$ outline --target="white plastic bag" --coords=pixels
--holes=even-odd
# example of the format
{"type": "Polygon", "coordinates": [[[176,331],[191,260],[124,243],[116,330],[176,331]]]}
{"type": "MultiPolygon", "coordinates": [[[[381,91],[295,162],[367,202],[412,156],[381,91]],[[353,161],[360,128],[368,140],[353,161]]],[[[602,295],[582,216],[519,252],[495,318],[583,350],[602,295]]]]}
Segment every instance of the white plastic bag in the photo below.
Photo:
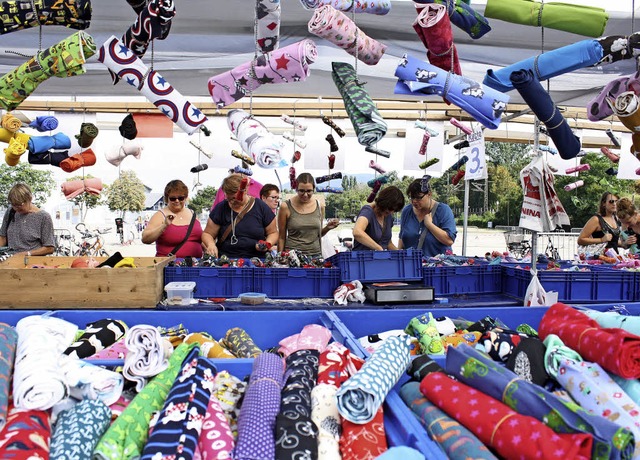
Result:
{"type": "Polygon", "coordinates": [[[524,297],[524,306],[550,306],[557,302],[558,297],[558,293],[554,291],[546,291],[537,276],[537,273],[532,271],[532,278],[524,297]]]}
{"type": "Polygon", "coordinates": [[[326,259],[336,254],[337,252],[334,246],[329,238],[329,234],[325,234],[321,239],[321,251],[323,259],[326,259]]]}

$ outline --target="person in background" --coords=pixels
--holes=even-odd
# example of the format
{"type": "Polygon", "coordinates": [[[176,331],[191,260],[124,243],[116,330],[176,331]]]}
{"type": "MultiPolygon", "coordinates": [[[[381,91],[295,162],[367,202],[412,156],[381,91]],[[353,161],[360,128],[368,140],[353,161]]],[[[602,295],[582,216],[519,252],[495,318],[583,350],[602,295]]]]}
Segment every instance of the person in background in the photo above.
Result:
{"type": "Polygon", "coordinates": [[[416,179],[407,187],[407,194],[411,202],[402,210],[398,249],[414,248],[421,249],[424,256],[431,257],[439,254],[443,254],[451,248],[457,236],[457,232],[454,215],[448,204],[440,203],[433,199],[431,188],[428,181],[424,187],[424,179],[416,179]]]}
{"type": "Polygon", "coordinates": [[[222,182],[221,189],[225,196],[225,200],[217,204],[211,212],[202,236],[202,242],[205,252],[215,257],[225,255],[231,258],[247,258],[258,257],[263,258],[270,245],[276,245],[278,236],[275,215],[269,206],[263,201],[255,198],[246,193],[242,193],[242,199],[238,200],[236,194],[240,189],[243,176],[235,173],[226,177],[222,182]],[[269,245],[263,244],[268,241],[269,245]]]}
{"type": "Polygon", "coordinates": [[[55,245],[53,224],[51,216],[45,211],[38,208],[32,202],[33,196],[30,187],[23,183],[16,183],[8,193],[9,208],[5,213],[0,231],[0,246],[7,246],[17,254],[29,256],[41,256],[53,253],[55,245]]]}
{"type": "Polygon", "coordinates": [[[389,186],[380,191],[372,204],[363,206],[358,215],[353,231],[355,242],[353,250],[396,250],[397,248],[391,240],[392,236],[392,230],[394,219],[394,213],[402,210],[405,204],[405,199],[401,190],[394,186],[389,186]]]}
{"type": "Polygon", "coordinates": [[[297,195],[281,203],[278,215],[278,229],[279,233],[278,248],[282,250],[294,250],[311,257],[321,257],[321,239],[326,233],[339,225],[339,219],[330,219],[326,226],[323,226],[324,218],[324,207],[320,205],[319,200],[312,198],[315,191],[315,180],[310,173],[301,173],[297,178],[297,195]]]}
{"type": "Polygon", "coordinates": [[[192,257],[200,258],[203,254],[201,243],[202,228],[199,220],[195,218],[191,231],[187,234],[192,220],[194,216],[194,212],[186,207],[188,196],[188,188],[181,180],[172,180],[165,186],[164,195],[165,207],[153,214],[142,234],[141,239],[143,243],[148,244],[156,243],[156,257],[166,257],[171,253],[179,258],[192,257]],[[185,241],[175,254],[172,253],[182,241],[185,241]]]}
{"type": "Polygon", "coordinates": [[[635,206],[631,199],[627,198],[623,198],[618,201],[616,214],[622,224],[622,229],[627,236],[627,238],[623,240],[623,246],[626,248],[631,248],[634,244],[637,245],[638,241],[638,237],[640,234],[640,220],[635,206]]]}
{"type": "Polygon", "coordinates": [[[280,201],[280,190],[276,185],[272,184],[265,184],[260,191],[260,197],[272,210],[274,214],[276,214],[280,201]]]}
{"type": "Polygon", "coordinates": [[[621,243],[620,236],[622,227],[617,215],[617,211],[618,197],[610,192],[604,192],[600,198],[598,213],[594,214],[585,224],[577,240],[578,245],[585,246],[602,243],[606,243],[605,250],[611,248],[618,252],[618,248],[621,243]]]}

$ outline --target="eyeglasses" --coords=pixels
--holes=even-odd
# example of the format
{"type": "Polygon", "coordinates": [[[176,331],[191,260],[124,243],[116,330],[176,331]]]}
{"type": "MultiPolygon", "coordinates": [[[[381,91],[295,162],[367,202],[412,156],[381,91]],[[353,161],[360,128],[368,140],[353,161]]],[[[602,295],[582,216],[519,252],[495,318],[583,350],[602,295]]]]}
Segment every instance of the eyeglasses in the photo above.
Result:
{"type": "Polygon", "coordinates": [[[314,192],[314,190],[306,190],[298,189],[297,192],[300,195],[305,195],[303,194],[312,195],[314,192]]]}
{"type": "Polygon", "coordinates": [[[411,201],[419,201],[423,199],[426,195],[427,194],[424,194],[420,195],[416,195],[411,197],[411,201]]]}
{"type": "Polygon", "coordinates": [[[175,197],[175,196],[173,197],[168,197],[169,201],[178,201],[182,202],[187,198],[184,196],[179,196],[175,197]]]}
{"type": "Polygon", "coordinates": [[[608,199],[608,203],[611,204],[616,204],[619,200],[610,199],[609,201],[608,199]]]}
{"type": "Polygon", "coordinates": [[[269,199],[276,200],[276,201],[281,199],[280,198],[279,196],[268,196],[267,198],[269,199]]]}

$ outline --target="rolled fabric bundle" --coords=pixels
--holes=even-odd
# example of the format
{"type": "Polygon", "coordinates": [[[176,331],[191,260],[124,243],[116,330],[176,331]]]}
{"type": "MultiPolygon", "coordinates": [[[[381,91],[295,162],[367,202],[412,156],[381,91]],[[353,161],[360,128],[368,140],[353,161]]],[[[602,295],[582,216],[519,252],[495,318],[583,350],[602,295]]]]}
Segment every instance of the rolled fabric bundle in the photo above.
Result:
{"type": "MultiPolygon", "coordinates": [[[[208,459],[225,458],[232,459],[231,454],[234,448],[235,440],[228,421],[215,393],[209,400],[201,433],[199,437],[197,446],[202,458],[208,459]]],[[[221,373],[216,374],[216,382],[217,380],[221,373]]],[[[198,457],[194,456],[194,459],[198,457]]]]}
{"type": "Polygon", "coordinates": [[[0,323],[0,373],[7,378],[0,379],[0,432],[4,427],[7,420],[9,402],[10,388],[10,380],[13,369],[13,364],[15,356],[18,337],[16,329],[4,323],[0,323]]]}
{"type": "Polygon", "coordinates": [[[280,0],[258,0],[256,6],[256,11],[257,43],[259,50],[263,53],[271,52],[279,47],[280,21],[281,13],[280,0]]]}
{"type": "Polygon", "coordinates": [[[40,410],[22,410],[11,407],[9,413],[6,426],[2,433],[4,442],[0,445],[0,458],[7,459],[45,459],[49,458],[49,444],[51,436],[50,413],[40,410]]]}
{"type": "Polygon", "coordinates": [[[87,193],[95,195],[99,195],[102,190],[103,186],[101,179],[97,178],[86,178],[82,180],[77,180],[67,181],[61,184],[61,190],[67,200],[71,200],[82,193],[87,193]]]}
{"type": "Polygon", "coordinates": [[[39,116],[29,123],[29,127],[33,128],[40,132],[43,132],[55,130],[58,126],[58,119],[53,116],[39,116]]]}
{"type": "Polygon", "coordinates": [[[102,319],[87,324],[81,336],[63,352],[65,354],[76,359],[83,359],[96,354],[120,340],[124,335],[127,329],[127,325],[122,320],[102,319]]]}
{"type": "Polygon", "coordinates": [[[210,358],[236,358],[233,354],[225,348],[220,345],[217,341],[206,334],[202,333],[190,333],[184,339],[184,343],[198,343],[201,355],[210,358]]]}
{"type": "Polygon", "coordinates": [[[332,78],[343,99],[345,107],[358,138],[358,142],[362,145],[369,146],[378,142],[386,133],[387,129],[387,125],[377,109],[371,97],[359,82],[354,67],[347,63],[341,62],[332,62],[332,78]]]}
{"type": "Polygon", "coordinates": [[[104,349],[84,359],[87,360],[123,360],[128,353],[128,349],[126,347],[124,337],[118,340],[118,341],[104,349]]]}
{"type": "Polygon", "coordinates": [[[79,145],[82,148],[89,148],[99,133],[99,129],[92,123],[82,123],[79,134],[75,135],[79,145]]]}
{"type": "Polygon", "coordinates": [[[220,343],[234,355],[239,358],[255,358],[261,355],[262,351],[255,343],[248,333],[244,329],[238,328],[232,328],[227,331],[224,338],[220,340],[220,343]]]}
{"type": "Polygon", "coordinates": [[[460,64],[456,47],[453,41],[453,36],[450,22],[446,6],[437,4],[422,4],[414,2],[418,15],[413,24],[413,27],[427,50],[427,57],[430,63],[446,71],[450,71],[458,75],[462,75],[460,64]]]}
{"type": "Polygon", "coordinates": [[[121,374],[92,364],[89,362],[63,354],[59,358],[58,363],[60,370],[63,375],[64,380],[69,389],[69,395],[78,400],[99,400],[108,406],[115,403],[121,397],[124,384],[124,379],[121,374]]]}
{"type": "Polygon", "coordinates": [[[51,25],[59,25],[74,29],[84,30],[89,27],[92,14],[91,0],[44,0],[36,2],[29,0],[16,0],[5,4],[0,7],[3,19],[0,25],[0,34],[4,34],[30,28],[51,25]]]}
{"type": "Polygon", "coordinates": [[[16,117],[10,113],[5,113],[2,117],[0,123],[1,126],[9,131],[14,133],[18,131],[22,126],[22,122],[16,117]]]}
{"type": "Polygon", "coordinates": [[[590,121],[599,121],[612,115],[613,111],[610,105],[606,102],[607,98],[616,98],[621,94],[628,91],[632,91],[639,95],[640,91],[640,70],[633,74],[617,78],[609,82],[598,95],[587,104],[587,115],[590,121]]]}
{"type": "Polygon", "coordinates": [[[39,154],[46,152],[52,149],[55,150],[69,149],[71,146],[71,140],[65,133],[57,133],[51,136],[31,136],[28,140],[28,148],[30,153],[39,154]]]}
{"type": "Polygon", "coordinates": [[[25,63],[0,78],[0,106],[8,111],[15,109],[31,94],[35,91],[39,84],[51,77],[64,78],[84,74],[86,70],[84,65],[89,58],[95,54],[96,46],[92,38],[89,34],[80,31],[45,50],[40,52],[25,63]]]}
{"type": "Polygon", "coordinates": [[[124,78],[126,82],[138,90],[163,113],[184,131],[188,134],[192,134],[201,127],[203,123],[207,121],[207,117],[194,105],[190,102],[156,71],[150,69],[128,48],[116,36],[111,36],[102,46],[99,51],[98,60],[119,77],[124,78]]]}
{"type": "Polygon", "coordinates": [[[100,438],[108,430],[111,420],[111,409],[101,401],[87,399],[82,401],[71,408],[59,414],[52,433],[49,460],[90,459],[94,448],[97,444],[100,438]],[[74,453],[73,457],[70,452],[74,453]]]}
{"type": "Polygon", "coordinates": [[[133,25],[122,35],[122,42],[133,52],[139,57],[143,57],[151,41],[155,39],[165,39],[169,34],[172,20],[176,14],[174,0],[149,0],[144,7],[137,11],[138,16],[133,25]]]}
{"type": "Polygon", "coordinates": [[[636,32],[628,36],[618,35],[607,36],[598,38],[597,39],[603,49],[603,56],[597,64],[606,64],[616,62],[625,59],[631,59],[638,56],[640,53],[640,32],[636,32]]]}
{"type": "Polygon", "coordinates": [[[436,67],[405,54],[402,60],[396,69],[395,74],[398,79],[394,90],[395,94],[439,95],[462,109],[487,128],[496,129],[500,123],[501,117],[507,106],[509,96],[492,88],[485,86],[468,78],[446,72],[436,67]]]}
{"type": "Polygon", "coordinates": [[[324,5],[331,5],[336,9],[341,11],[357,13],[366,13],[380,15],[385,15],[389,13],[391,9],[391,0],[374,0],[364,1],[344,0],[300,0],[303,7],[308,10],[314,10],[324,5]]]}
{"type": "Polygon", "coordinates": [[[439,4],[447,6],[447,13],[452,23],[464,31],[473,39],[478,39],[491,30],[488,22],[485,17],[473,10],[467,0],[414,0],[414,3],[427,4],[439,4]]]}
{"type": "Polygon", "coordinates": [[[602,8],[556,2],[544,3],[531,0],[488,0],[484,12],[487,18],[497,19],[516,24],[542,27],[574,33],[580,35],[592,37],[599,37],[604,33],[608,19],[608,13],[602,8]]]}
{"type": "Polygon", "coordinates": [[[613,100],[609,98],[606,99],[614,114],[618,117],[622,124],[635,134],[640,133],[640,101],[637,95],[632,91],[627,91],[619,95],[613,100]]]}
{"type": "Polygon", "coordinates": [[[488,69],[483,81],[484,84],[499,91],[508,92],[514,88],[509,76],[515,71],[524,70],[535,70],[536,77],[541,81],[579,69],[597,64],[603,58],[603,48],[597,40],[590,39],[577,42],[573,44],[558,48],[518,62],[498,70],[488,69]]]}
{"type": "Polygon", "coordinates": [[[359,29],[355,23],[343,13],[329,5],[325,5],[316,9],[308,24],[308,31],[313,34],[329,41],[364,63],[371,65],[377,64],[386,50],[387,46],[366,35],[363,31],[359,29]]]}
{"type": "Polygon", "coordinates": [[[82,167],[96,165],[96,157],[94,153],[90,148],[80,153],[73,155],[67,158],[60,162],[59,167],[65,171],[69,173],[77,170],[82,167]]]}
{"type": "Polygon", "coordinates": [[[123,120],[119,127],[119,131],[122,136],[127,139],[132,140],[136,138],[138,133],[136,123],[134,118],[132,114],[128,114],[123,120]]]}
{"type": "Polygon", "coordinates": [[[142,153],[143,147],[140,143],[136,142],[124,142],[122,145],[114,146],[109,150],[105,152],[105,157],[108,162],[117,167],[121,164],[121,163],[127,156],[131,156],[137,159],[140,159],[142,153]]]}
{"type": "Polygon", "coordinates": [[[131,327],[127,332],[125,336],[125,342],[128,352],[124,362],[123,371],[124,377],[131,381],[136,383],[136,388],[139,393],[146,383],[148,378],[152,378],[167,368],[170,352],[165,344],[165,342],[157,328],[153,326],[140,324],[131,327]]]}
{"type": "Polygon", "coordinates": [[[284,148],[284,143],[271,133],[267,129],[261,122],[251,117],[249,113],[240,109],[233,109],[227,113],[227,123],[230,130],[234,135],[240,144],[243,151],[248,155],[254,159],[258,166],[265,168],[280,168],[288,165],[287,161],[282,157],[282,151],[284,148]]]}
{"type": "Polygon", "coordinates": [[[221,108],[233,103],[248,94],[254,91],[263,84],[279,84],[297,82],[305,80],[310,74],[309,65],[317,60],[317,49],[313,40],[305,39],[269,53],[258,56],[256,60],[249,61],[221,74],[211,77],[208,81],[208,89],[217,107],[221,108]]]}
{"type": "Polygon", "coordinates": [[[4,149],[5,155],[5,160],[7,164],[11,166],[15,166],[19,163],[21,155],[27,151],[28,143],[30,136],[27,134],[20,132],[18,132],[13,135],[9,141],[8,146],[4,149]]]}
{"type": "Polygon", "coordinates": [[[524,69],[512,72],[510,79],[513,85],[538,118],[547,128],[548,133],[556,146],[561,157],[566,160],[567,159],[575,158],[581,150],[581,141],[572,131],[563,115],[560,113],[548,94],[544,89],[535,75],[532,70],[524,69]]]}
{"type": "Polygon", "coordinates": [[[303,327],[301,332],[287,337],[279,341],[278,353],[282,355],[286,358],[295,351],[304,350],[316,350],[322,353],[326,348],[331,338],[331,332],[324,326],[314,324],[310,324],[303,327]]]}
{"type": "Polygon", "coordinates": [[[28,162],[31,164],[50,165],[59,167],[61,162],[67,158],[68,158],[68,150],[57,151],[51,150],[35,154],[37,153],[28,152],[28,162]]]}

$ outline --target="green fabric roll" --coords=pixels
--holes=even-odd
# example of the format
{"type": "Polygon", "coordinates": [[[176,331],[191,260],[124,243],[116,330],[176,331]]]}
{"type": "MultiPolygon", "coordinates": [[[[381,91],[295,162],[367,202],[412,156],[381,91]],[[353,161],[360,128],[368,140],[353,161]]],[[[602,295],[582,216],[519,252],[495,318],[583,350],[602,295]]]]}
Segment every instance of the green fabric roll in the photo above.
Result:
{"type": "Polygon", "coordinates": [[[488,0],[484,13],[485,17],[497,19],[517,24],[536,26],[571,32],[580,35],[591,37],[600,37],[604,32],[609,16],[603,8],[551,2],[542,3],[531,0],[488,0]]]}
{"type": "Polygon", "coordinates": [[[31,94],[35,91],[39,84],[53,76],[61,78],[84,74],[86,70],[84,66],[85,61],[96,53],[96,46],[92,37],[86,33],[81,31],[75,33],[53,46],[40,52],[28,61],[12,71],[4,75],[0,80],[0,106],[8,111],[15,109],[31,94]]]}
{"type": "Polygon", "coordinates": [[[169,366],[146,385],[143,389],[131,402],[114,422],[100,440],[93,453],[93,459],[100,460],[119,460],[135,458],[140,458],[148,437],[150,419],[154,413],[161,410],[172,386],[177,377],[185,358],[191,349],[198,345],[194,344],[181,344],[175,349],[169,360],[169,366]]]}

